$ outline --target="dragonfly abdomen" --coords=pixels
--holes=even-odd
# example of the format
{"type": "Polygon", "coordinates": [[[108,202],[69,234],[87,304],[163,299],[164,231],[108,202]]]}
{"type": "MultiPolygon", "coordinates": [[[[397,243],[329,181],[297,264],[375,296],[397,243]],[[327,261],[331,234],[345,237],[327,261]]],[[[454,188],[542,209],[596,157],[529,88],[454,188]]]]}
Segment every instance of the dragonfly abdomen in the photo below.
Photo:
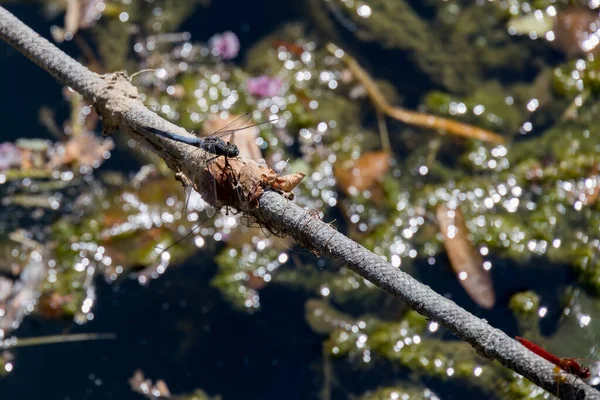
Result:
{"type": "Polygon", "coordinates": [[[205,151],[217,156],[236,157],[239,155],[239,150],[236,145],[225,141],[217,137],[212,136],[204,138],[192,137],[184,136],[150,127],[146,127],[145,129],[150,132],[158,135],[167,138],[196,147],[200,148],[205,151]]]}
{"type": "Polygon", "coordinates": [[[204,143],[204,139],[197,137],[192,137],[175,134],[170,132],[161,130],[151,127],[145,127],[145,130],[157,135],[177,141],[183,143],[191,145],[197,147],[202,147],[204,143]]]}

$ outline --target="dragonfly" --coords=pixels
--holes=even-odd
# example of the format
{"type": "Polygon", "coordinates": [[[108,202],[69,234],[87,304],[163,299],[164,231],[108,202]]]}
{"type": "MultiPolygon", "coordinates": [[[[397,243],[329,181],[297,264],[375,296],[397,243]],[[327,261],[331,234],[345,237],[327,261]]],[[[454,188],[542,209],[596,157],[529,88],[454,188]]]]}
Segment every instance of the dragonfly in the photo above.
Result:
{"type": "MultiPolygon", "coordinates": [[[[210,162],[221,156],[228,158],[236,158],[239,154],[239,149],[233,142],[233,135],[238,131],[258,126],[259,124],[247,124],[251,119],[251,113],[246,113],[232,121],[209,136],[204,138],[192,136],[185,136],[151,127],[145,127],[144,130],[156,135],[195,147],[197,148],[185,156],[186,159],[201,153],[201,167],[204,168],[208,167],[210,162]],[[231,142],[221,139],[226,136],[231,136],[231,142]]],[[[206,194],[210,194],[212,200],[216,201],[216,182],[212,179],[206,179],[203,183],[209,186],[204,186],[201,191],[206,194]]],[[[185,207],[187,208],[192,189],[189,185],[186,189],[187,193],[185,207]]],[[[214,215],[215,209],[211,207],[205,207],[210,218],[214,215]]]]}
{"type": "Polygon", "coordinates": [[[231,157],[233,158],[239,156],[239,148],[232,142],[227,142],[220,138],[230,135],[233,139],[233,134],[237,131],[250,128],[257,125],[244,126],[251,120],[251,113],[246,113],[220,129],[209,136],[204,138],[185,136],[166,131],[151,127],[145,127],[145,130],[152,133],[160,136],[166,138],[193,146],[210,154],[207,162],[219,156],[231,157]]]}
{"type": "MultiPolygon", "coordinates": [[[[195,147],[197,148],[186,155],[186,159],[200,152],[202,160],[201,165],[204,168],[208,167],[210,162],[222,156],[226,159],[239,156],[239,149],[233,142],[234,134],[239,131],[256,127],[268,123],[272,123],[277,120],[270,120],[255,124],[249,124],[252,117],[250,113],[245,113],[209,136],[203,138],[199,137],[185,136],[151,127],[145,127],[144,129],[153,134],[195,147]],[[226,141],[221,139],[229,135],[231,141],[226,141]]],[[[166,248],[159,248],[164,252],[184,240],[195,232],[202,225],[200,224],[193,228],[181,238],[166,248]]],[[[216,182],[212,179],[207,179],[206,184],[211,186],[201,192],[214,194],[212,198],[216,201],[216,182]]],[[[184,209],[188,210],[188,205],[193,189],[191,186],[186,186],[186,199],[184,209]]],[[[214,215],[216,210],[208,204],[205,208],[210,219],[214,215]]]]}
{"type": "Polygon", "coordinates": [[[559,369],[567,373],[575,375],[583,380],[587,381],[590,384],[595,385],[599,383],[598,378],[592,375],[596,375],[596,369],[593,374],[590,368],[582,365],[574,358],[561,358],[551,353],[534,343],[528,340],[518,336],[516,336],[516,340],[520,342],[525,347],[531,351],[555,365],[559,369]]]}

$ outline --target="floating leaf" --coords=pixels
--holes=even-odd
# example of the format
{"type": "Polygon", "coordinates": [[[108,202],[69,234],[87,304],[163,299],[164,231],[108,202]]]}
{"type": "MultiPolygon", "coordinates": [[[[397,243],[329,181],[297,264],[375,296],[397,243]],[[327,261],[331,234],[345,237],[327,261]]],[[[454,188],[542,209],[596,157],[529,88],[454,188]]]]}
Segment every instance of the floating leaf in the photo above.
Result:
{"type": "Polygon", "coordinates": [[[389,169],[390,163],[390,157],[389,153],[383,151],[365,152],[355,161],[351,162],[350,166],[346,165],[336,166],[334,172],[339,187],[348,195],[355,195],[371,188],[382,179],[389,169]]]}
{"type": "Polygon", "coordinates": [[[581,54],[593,53],[597,54],[600,50],[600,16],[597,11],[593,11],[588,8],[572,8],[561,11],[557,16],[554,29],[555,39],[552,43],[556,47],[568,55],[573,56],[581,54]]]}
{"type": "Polygon", "coordinates": [[[104,161],[106,153],[113,149],[114,145],[112,139],[101,139],[90,132],[85,132],[71,137],[64,145],[64,151],[56,153],[51,159],[49,164],[52,170],[62,165],[67,165],[76,162],[78,166],[97,167],[104,161]]]}
{"type": "Polygon", "coordinates": [[[464,217],[461,211],[457,208],[452,210],[441,204],[437,209],[437,219],[443,238],[444,246],[452,267],[457,275],[462,286],[472,299],[483,308],[490,309],[494,306],[495,300],[495,295],[489,272],[483,268],[483,259],[469,240],[468,236],[469,232],[465,224],[464,217]]]}

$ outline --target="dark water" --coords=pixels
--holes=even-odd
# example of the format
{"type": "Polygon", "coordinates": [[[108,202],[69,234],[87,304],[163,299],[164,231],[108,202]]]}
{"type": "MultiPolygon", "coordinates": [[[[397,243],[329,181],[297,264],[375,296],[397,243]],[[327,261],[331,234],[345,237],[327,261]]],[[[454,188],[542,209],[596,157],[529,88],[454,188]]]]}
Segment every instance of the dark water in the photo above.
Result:
{"type": "MultiPolygon", "coordinates": [[[[296,399],[310,398],[314,389],[312,368],[320,361],[320,340],[303,321],[303,300],[282,290],[264,290],[264,310],[251,317],[234,311],[208,283],[214,271],[208,262],[196,262],[167,272],[163,279],[154,282],[147,288],[141,287],[134,281],[126,281],[114,286],[100,284],[98,294],[100,300],[95,308],[95,319],[81,328],[72,329],[78,332],[115,332],[118,339],[99,342],[67,344],[17,349],[15,369],[8,379],[0,381],[0,391],[12,398],[100,399],[109,398],[119,399],[142,398],[129,389],[127,381],[135,369],[142,368],[148,377],[165,379],[173,393],[184,393],[199,387],[212,394],[220,394],[227,399],[291,398],[296,399]]],[[[24,335],[40,335],[61,332],[57,322],[27,320],[18,333],[24,335]]]]}
{"type": "MultiPolygon", "coordinates": [[[[316,399],[321,389],[322,366],[321,353],[322,337],[313,333],[303,319],[305,295],[271,286],[261,292],[262,310],[254,315],[247,315],[232,309],[209,284],[215,269],[209,257],[193,260],[180,267],[167,271],[163,278],[144,288],[129,280],[110,286],[102,282],[98,284],[98,301],[94,309],[95,319],[81,328],[68,323],[28,318],[16,334],[25,337],[61,333],[67,329],[71,332],[115,332],[116,340],[55,345],[16,349],[15,370],[6,379],[0,379],[0,399],[139,399],[143,397],[132,392],[127,382],[136,369],[142,369],[150,379],[165,379],[172,393],[181,394],[200,388],[212,395],[220,394],[226,399],[316,399]]],[[[48,74],[0,42],[0,84],[4,91],[0,99],[3,126],[0,142],[21,137],[49,137],[37,120],[39,106],[47,105],[58,111],[58,116],[67,111],[60,94],[61,87],[48,74]]],[[[257,7],[258,2],[232,1],[215,1],[213,8],[201,9],[182,28],[191,31],[195,40],[205,40],[215,33],[230,29],[239,35],[243,50],[287,20],[303,16],[301,9],[271,0],[257,7]]],[[[497,293],[503,293],[494,312],[483,312],[472,303],[456,281],[453,273],[440,262],[432,266],[423,265],[417,277],[440,293],[456,293],[454,300],[510,333],[517,332],[507,307],[508,295],[527,288],[520,282],[535,282],[536,269],[529,269],[529,276],[519,275],[507,265],[494,270],[497,293]]],[[[334,388],[334,398],[347,398],[350,392],[360,393],[380,382],[389,382],[391,377],[401,378],[398,372],[383,368],[358,372],[347,366],[340,366],[338,378],[347,383],[345,388],[334,388]]],[[[43,18],[37,6],[8,7],[35,30],[48,38],[50,23],[43,18]]],[[[440,383],[434,389],[445,398],[465,398],[464,388],[440,383]]],[[[556,269],[553,277],[545,272],[544,287],[555,287],[550,282],[565,282],[565,269],[556,269]]],[[[546,298],[555,298],[555,293],[544,293],[541,282],[539,289],[546,298]]],[[[66,45],[66,50],[72,54],[73,48],[66,45]]],[[[481,398],[482,393],[474,393],[475,398],[481,398]]]]}

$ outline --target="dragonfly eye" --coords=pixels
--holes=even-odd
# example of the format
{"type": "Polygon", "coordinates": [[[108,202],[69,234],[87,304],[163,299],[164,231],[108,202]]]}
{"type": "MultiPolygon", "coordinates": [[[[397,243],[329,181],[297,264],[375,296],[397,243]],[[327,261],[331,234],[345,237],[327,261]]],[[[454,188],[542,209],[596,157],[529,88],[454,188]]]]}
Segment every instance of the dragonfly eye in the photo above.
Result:
{"type": "Polygon", "coordinates": [[[591,372],[589,368],[587,367],[583,367],[581,370],[582,375],[586,378],[589,378],[591,376],[591,372]]]}

